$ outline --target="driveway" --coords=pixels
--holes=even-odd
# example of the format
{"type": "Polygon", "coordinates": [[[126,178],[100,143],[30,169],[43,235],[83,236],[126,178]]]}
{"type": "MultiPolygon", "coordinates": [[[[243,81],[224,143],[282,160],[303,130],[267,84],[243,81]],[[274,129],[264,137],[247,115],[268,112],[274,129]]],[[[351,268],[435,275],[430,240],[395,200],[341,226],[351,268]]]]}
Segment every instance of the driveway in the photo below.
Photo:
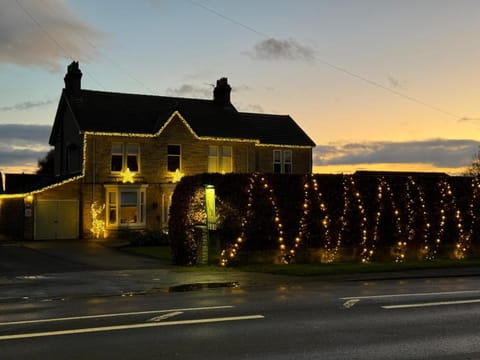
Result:
{"type": "Polygon", "coordinates": [[[152,269],[161,267],[165,264],[158,260],[123,253],[117,245],[120,243],[110,240],[106,242],[87,240],[57,240],[53,241],[33,241],[11,242],[0,242],[0,275],[14,275],[52,273],[76,271],[101,270],[140,269],[152,269]]]}

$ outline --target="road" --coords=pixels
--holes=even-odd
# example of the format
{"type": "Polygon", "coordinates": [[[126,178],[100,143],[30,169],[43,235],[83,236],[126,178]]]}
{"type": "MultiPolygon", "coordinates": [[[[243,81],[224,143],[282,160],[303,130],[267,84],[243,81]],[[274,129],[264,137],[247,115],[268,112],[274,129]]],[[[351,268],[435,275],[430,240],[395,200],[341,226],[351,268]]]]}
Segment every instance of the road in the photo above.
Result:
{"type": "Polygon", "coordinates": [[[260,287],[229,287],[186,292],[159,292],[133,296],[111,296],[8,302],[0,303],[0,352],[3,359],[264,359],[480,359],[480,278],[476,276],[400,280],[318,281],[292,283],[288,286],[272,284],[260,287]]]}

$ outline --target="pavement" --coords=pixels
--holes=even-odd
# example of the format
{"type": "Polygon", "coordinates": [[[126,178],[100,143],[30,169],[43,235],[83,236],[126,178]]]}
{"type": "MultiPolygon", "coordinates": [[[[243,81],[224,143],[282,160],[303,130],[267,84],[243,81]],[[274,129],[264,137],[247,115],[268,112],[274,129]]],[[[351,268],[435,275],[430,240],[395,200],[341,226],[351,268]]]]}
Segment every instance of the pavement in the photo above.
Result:
{"type": "Polygon", "coordinates": [[[63,300],[67,298],[101,296],[127,296],[160,292],[184,291],[220,287],[251,287],[264,288],[293,286],[314,281],[366,281],[396,279],[462,276],[480,276],[480,267],[412,270],[387,273],[370,273],[312,278],[308,278],[243,272],[230,268],[213,270],[176,267],[152,258],[132,255],[121,250],[125,243],[120,240],[115,239],[107,241],[85,240],[27,241],[17,242],[0,241],[0,302],[33,301],[48,301],[63,300]]]}

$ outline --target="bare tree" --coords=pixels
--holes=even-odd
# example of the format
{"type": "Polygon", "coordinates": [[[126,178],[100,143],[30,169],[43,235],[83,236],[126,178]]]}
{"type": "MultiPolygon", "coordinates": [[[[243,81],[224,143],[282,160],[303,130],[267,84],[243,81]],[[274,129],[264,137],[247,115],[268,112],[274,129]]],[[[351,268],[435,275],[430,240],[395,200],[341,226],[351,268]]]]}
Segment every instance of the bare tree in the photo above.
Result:
{"type": "Polygon", "coordinates": [[[466,168],[464,175],[467,176],[480,176],[480,146],[479,149],[474,155],[472,159],[472,163],[466,168]]]}
{"type": "Polygon", "coordinates": [[[38,168],[36,172],[37,174],[42,175],[54,175],[54,156],[55,152],[54,149],[53,149],[48,152],[44,158],[38,160],[38,168]]]}

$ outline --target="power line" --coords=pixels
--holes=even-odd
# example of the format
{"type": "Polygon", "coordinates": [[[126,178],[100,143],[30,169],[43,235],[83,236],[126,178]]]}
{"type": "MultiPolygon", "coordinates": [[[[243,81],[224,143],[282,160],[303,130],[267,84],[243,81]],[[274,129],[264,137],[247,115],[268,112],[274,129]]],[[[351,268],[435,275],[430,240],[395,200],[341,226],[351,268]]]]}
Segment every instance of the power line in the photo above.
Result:
{"type": "MultiPolygon", "coordinates": [[[[324,65],[369,84],[369,85],[374,86],[387,91],[395,95],[424,106],[448,116],[458,119],[462,118],[457,115],[418,99],[395,90],[379,83],[359,74],[358,74],[313,55],[313,60],[324,65]]],[[[192,4],[201,8],[219,17],[267,39],[274,39],[273,37],[241,22],[230,17],[214,9],[194,0],[185,0],[192,4]]]]}
{"type": "MultiPolygon", "coordinates": [[[[60,49],[61,49],[66,57],[67,58],[71,60],[75,60],[63,46],[46,30],[43,27],[27,9],[21,4],[19,0],[15,0],[16,3],[22,11],[26,14],[51,41],[60,49]]],[[[88,76],[98,85],[102,88],[105,89],[105,87],[98,81],[87,71],[85,71],[88,76]]]]}
{"type": "MultiPolygon", "coordinates": [[[[134,76],[124,68],[117,62],[107,54],[103,52],[103,56],[112,64],[119,69],[121,73],[125,75],[145,89],[152,94],[156,92],[144,83],[134,76]]],[[[96,45],[82,33],[80,32],[74,34],[78,36],[96,51],[100,53],[100,51],[96,45]]],[[[44,1],[44,4],[51,10],[49,11],[54,11],[50,5],[49,3],[44,1]]]]}

